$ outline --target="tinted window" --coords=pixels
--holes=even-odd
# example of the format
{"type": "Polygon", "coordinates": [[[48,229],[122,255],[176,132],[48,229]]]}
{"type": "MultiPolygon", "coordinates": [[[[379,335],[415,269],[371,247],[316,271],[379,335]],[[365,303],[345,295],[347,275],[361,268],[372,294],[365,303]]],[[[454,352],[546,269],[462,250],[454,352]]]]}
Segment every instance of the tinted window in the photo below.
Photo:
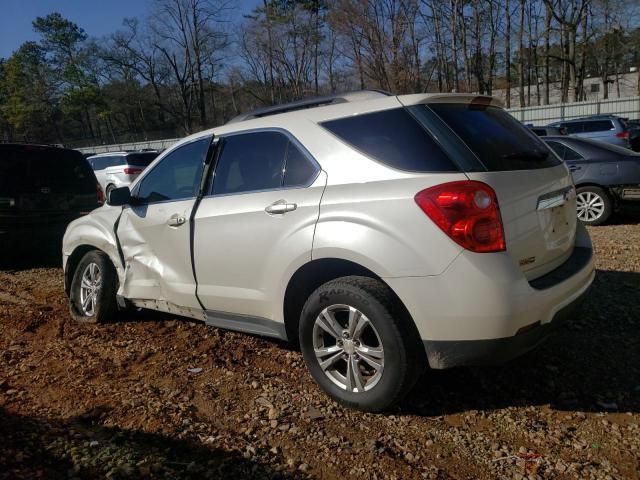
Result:
{"type": "Polygon", "coordinates": [[[614,128],[612,122],[609,120],[604,120],[600,121],[589,121],[584,123],[584,133],[591,132],[595,132],[612,130],[614,128]]]}
{"type": "Polygon", "coordinates": [[[403,170],[423,172],[438,171],[457,171],[458,169],[445,154],[433,138],[407,110],[401,108],[343,118],[322,123],[322,125],[340,138],[368,156],[381,162],[391,167],[403,170]]]}
{"type": "Polygon", "coordinates": [[[16,147],[0,145],[0,196],[27,193],[40,193],[45,187],[52,193],[96,193],[96,181],[95,176],[89,165],[78,151],[62,149],[35,147],[16,147]]]}
{"type": "Polygon", "coordinates": [[[318,169],[300,150],[295,144],[289,141],[287,151],[283,182],[284,187],[306,186],[314,179],[317,173],[318,169]]]}
{"type": "Polygon", "coordinates": [[[553,141],[548,141],[547,143],[561,159],[566,160],[581,160],[584,158],[574,150],[561,143],[553,141]]]}
{"type": "Polygon", "coordinates": [[[532,128],[532,132],[539,136],[546,136],[547,134],[547,133],[546,129],[540,128],[532,128]]]}
{"type": "Polygon", "coordinates": [[[223,140],[222,149],[217,164],[213,184],[213,195],[236,193],[279,188],[281,184],[286,150],[289,140],[284,134],[276,132],[258,132],[229,136],[223,140]]]}
{"type": "Polygon", "coordinates": [[[424,108],[430,108],[451,128],[484,165],[488,171],[499,171],[543,168],[558,165],[558,161],[538,138],[524,126],[504,110],[496,107],[479,105],[434,103],[424,108]]]}
{"type": "Polygon", "coordinates": [[[129,154],[127,157],[127,164],[135,166],[145,167],[149,165],[159,154],[156,152],[151,152],[147,153],[143,153],[129,154]]]}
{"type": "Polygon", "coordinates": [[[584,123],[582,122],[571,122],[573,123],[568,123],[561,125],[566,128],[568,134],[571,134],[582,133],[584,128],[584,123]]]}
{"type": "Polygon", "coordinates": [[[182,146],[171,152],[158,163],[141,181],[137,194],[140,200],[147,202],[152,202],[190,198],[196,196],[200,185],[203,164],[212,138],[208,137],[182,146]]]}
{"type": "Polygon", "coordinates": [[[109,167],[123,165],[125,164],[125,159],[124,155],[114,155],[112,156],[103,156],[92,158],[90,161],[94,170],[103,170],[109,167]]]}

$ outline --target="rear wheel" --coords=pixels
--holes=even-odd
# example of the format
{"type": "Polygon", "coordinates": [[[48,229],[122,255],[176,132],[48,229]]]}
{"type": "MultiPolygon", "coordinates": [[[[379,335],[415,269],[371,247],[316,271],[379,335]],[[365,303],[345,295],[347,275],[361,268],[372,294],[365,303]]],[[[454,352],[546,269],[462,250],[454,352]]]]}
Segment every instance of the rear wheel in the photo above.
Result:
{"type": "Polygon", "coordinates": [[[378,280],[365,277],[351,276],[330,281],[319,288],[309,297],[302,311],[299,338],[304,359],[315,381],[334,399],[347,406],[367,411],[382,411],[401,399],[415,383],[426,364],[421,351],[422,346],[408,319],[403,315],[388,287],[378,280]]]}
{"type": "Polygon", "coordinates": [[[117,310],[116,294],[117,290],[117,274],[106,253],[94,250],[85,254],[76,267],[71,285],[69,298],[71,316],[77,321],[85,323],[105,323],[113,319],[117,310]]]}
{"type": "Polygon", "coordinates": [[[113,184],[109,184],[106,188],[105,193],[106,200],[107,199],[109,198],[109,194],[112,190],[116,188],[113,184]]]}
{"type": "Polygon", "coordinates": [[[608,194],[600,187],[590,186],[577,188],[577,214],[579,220],[588,225],[602,225],[610,218],[613,208],[612,201],[608,194]]]}

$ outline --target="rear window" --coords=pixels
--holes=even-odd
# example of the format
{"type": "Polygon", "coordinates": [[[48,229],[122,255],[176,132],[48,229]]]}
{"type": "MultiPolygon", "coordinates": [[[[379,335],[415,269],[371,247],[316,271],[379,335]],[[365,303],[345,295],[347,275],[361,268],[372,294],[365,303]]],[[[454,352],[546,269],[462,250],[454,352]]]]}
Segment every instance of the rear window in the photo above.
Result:
{"type": "Polygon", "coordinates": [[[402,108],[399,108],[338,119],[322,123],[324,127],[344,141],[371,158],[394,168],[407,171],[426,172],[459,171],[457,167],[447,156],[433,138],[409,112],[402,108]]]}
{"type": "Polygon", "coordinates": [[[147,153],[143,153],[129,154],[127,157],[127,163],[130,165],[144,167],[148,166],[159,154],[158,152],[151,152],[147,153]]]}
{"type": "Polygon", "coordinates": [[[39,193],[45,188],[54,193],[74,193],[78,194],[95,193],[96,189],[96,181],[91,167],[79,152],[71,150],[36,147],[22,147],[0,146],[0,196],[27,193],[39,193]]]}
{"type": "Polygon", "coordinates": [[[501,108],[491,106],[460,104],[434,103],[424,107],[435,112],[443,122],[447,124],[468,147],[489,171],[526,170],[530,169],[547,168],[561,163],[538,138],[532,132],[501,108]]]}

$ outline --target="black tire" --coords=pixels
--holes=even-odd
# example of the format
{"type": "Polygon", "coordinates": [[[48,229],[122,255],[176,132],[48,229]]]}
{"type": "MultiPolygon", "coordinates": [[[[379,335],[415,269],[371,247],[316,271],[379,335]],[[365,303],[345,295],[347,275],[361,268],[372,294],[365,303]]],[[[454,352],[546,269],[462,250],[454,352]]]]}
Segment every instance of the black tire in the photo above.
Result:
{"type": "Polygon", "coordinates": [[[115,189],[115,186],[113,184],[109,184],[106,188],[105,193],[105,201],[108,200],[109,196],[108,198],[110,192],[115,189]]]}
{"type": "Polygon", "coordinates": [[[602,188],[595,186],[585,186],[577,189],[577,194],[579,198],[581,196],[594,195],[601,198],[602,204],[602,209],[600,214],[595,218],[587,218],[588,215],[582,214],[583,218],[580,218],[581,212],[580,207],[578,210],[579,219],[583,224],[588,225],[596,226],[605,224],[608,221],[612,214],[614,205],[612,200],[608,193],[602,188]]]}
{"type": "Polygon", "coordinates": [[[118,285],[117,274],[108,256],[102,252],[97,250],[93,250],[86,253],[78,264],[73,275],[69,296],[70,312],[73,319],[79,322],[86,323],[106,323],[113,320],[118,310],[116,296],[118,285]],[[96,298],[95,307],[89,312],[83,311],[81,289],[83,276],[91,264],[95,264],[99,270],[100,280],[100,285],[95,289],[96,293],[96,298]]]}
{"type": "MultiPolygon", "coordinates": [[[[336,279],[323,285],[311,294],[304,306],[300,319],[299,340],[303,356],[313,378],[328,395],[343,405],[365,411],[376,412],[385,410],[403,398],[416,382],[426,366],[426,357],[416,328],[406,312],[386,285],[375,279],[358,276],[350,276],[336,279]],[[314,326],[319,315],[328,308],[343,308],[337,305],[353,307],[363,314],[374,328],[384,353],[384,365],[377,383],[372,382],[370,389],[363,391],[349,391],[347,386],[339,387],[323,370],[314,351],[314,326]]],[[[347,369],[347,360],[337,360],[336,364],[343,361],[347,369]]],[[[368,365],[363,362],[361,367],[366,369],[368,365]]],[[[355,362],[362,362],[361,358],[355,362]]]]}

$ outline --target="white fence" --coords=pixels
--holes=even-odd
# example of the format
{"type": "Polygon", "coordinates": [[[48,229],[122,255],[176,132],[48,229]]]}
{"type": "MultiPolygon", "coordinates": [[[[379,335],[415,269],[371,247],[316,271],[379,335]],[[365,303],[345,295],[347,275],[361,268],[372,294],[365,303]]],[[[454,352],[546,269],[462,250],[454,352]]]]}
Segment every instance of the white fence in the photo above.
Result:
{"type": "MultiPolygon", "coordinates": [[[[545,125],[556,121],[565,120],[603,114],[612,114],[633,119],[640,119],[640,96],[593,101],[589,101],[518,108],[512,108],[507,111],[520,121],[526,124],[545,125]]],[[[170,139],[119,144],[104,145],[81,148],[77,149],[84,153],[104,153],[127,150],[134,150],[149,149],[164,150],[180,139],[177,138],[170,139]]]]}
{"type": "Polygon", "coordinates": [[[632,119],[640,118],[640,96],[618,98],[605,100],[589,101],[518,108],[512,108],[508,110],[514,117],[525,124],[544,125],[557,121],[572,119],[595,115],[611,114],[632,119]]]}
{"type": "Polygon", "coordinates": [[[158,150],[164,150],[179,140],[181,138],[175,138],[171,139],[168,139],[117,144],[102,145],[79,148],[75,149],[83,153],[88,154],[108,153],[110,152],[125,151],[149,149],[158,150]]]}

